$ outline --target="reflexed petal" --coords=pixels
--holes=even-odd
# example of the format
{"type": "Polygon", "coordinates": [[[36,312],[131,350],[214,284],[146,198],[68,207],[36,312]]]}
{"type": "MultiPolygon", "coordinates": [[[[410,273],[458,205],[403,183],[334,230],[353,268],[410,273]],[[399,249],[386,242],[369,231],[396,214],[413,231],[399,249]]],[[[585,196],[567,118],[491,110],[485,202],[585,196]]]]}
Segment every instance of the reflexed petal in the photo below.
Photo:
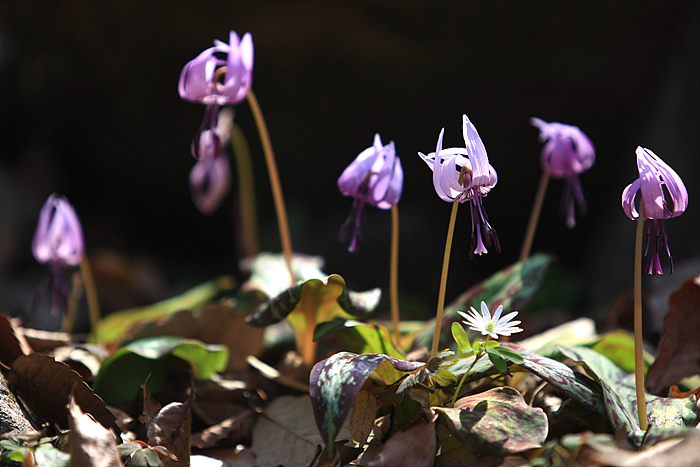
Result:
{"type": "Polygon", "coordinates": [[[640,188],[644,205],[646,219],[667,219],[679,216],[684,212],[688,204],[688,194],[683,182],[676,172],[649,149],[638,147],[636,151],[638,168],[640,176],[640,188]],[[673,207],[671,211],[668,206],[663,187],[665,185],[668,190],[673,207]]]}
{"type": "Polygon", "coordinates": [[[491,178],[490,173],[491,168],[488,159],[485,147],[476,129],[465,114],[463,116],[463,136],[469,156],[473,173],[472,178],[472,185],[479,186],[486,186],[489,182],[491,178]]]}
{"type": "Polygon", "coordinates": [[[530,124],[540,129],[539,139],[545,143],[541,153],[541,162],[543,169],[550,172],[554,177],[561,178],[571,177],[589,169],[595,161],[595,149],[589,138],[576,126],[554,122],[548,123],[538,118],[530,118],[530,124]]]}
{"type": "Polygon", "coordinates": [[[623,209],[625,213],[630,219],[635,220],[640,216],[636,209],[635,198],[640,186],[640,179],[637,179],[629,185],[623,190],[622,197],[622,203],[623,209]]]}

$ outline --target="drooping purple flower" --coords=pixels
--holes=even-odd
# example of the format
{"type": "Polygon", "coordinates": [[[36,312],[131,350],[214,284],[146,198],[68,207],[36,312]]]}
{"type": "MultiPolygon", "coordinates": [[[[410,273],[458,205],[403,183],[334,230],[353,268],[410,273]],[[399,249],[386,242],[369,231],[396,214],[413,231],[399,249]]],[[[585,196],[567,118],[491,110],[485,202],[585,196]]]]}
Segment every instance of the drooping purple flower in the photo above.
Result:
{"type": "Polygon", "coordinates": [[[215,46],[207,49],[185,65],[180,76],[178,90],[182,99],[192,102],[218,105],[237,104],[245,99],[252,85],[252,75],[254,51],[251,33],[246,33],[240,41],[236,31],[230,31],[230,44],[215,40],[215,46]],[[225,54],[226,58],[219,58],[225,54]]]}
{"type": "Polygon", "coordinates": [[[553,177],[564,179],[565,183],[562,200],[562,206],[566,216],[566,223],[569,228],[575,227],[575,202],[577,202],[582,212],[586,212],[586,205],[578,175],[591,167],[595,161],[595,149],[590,139],[576,126],[554,122],[548,123],[538,118],[530,118],[530,124],[540,129],[539,140],[544,143],[541,155],[541,163],[542,169],[550,173],[553,177]]]}
{"type": "Polygon", "coordinates": [[[463,114],[463,136],[466,148],[442,148],[444,131],[444,127],[439,136],[435,152],[427,155],[419,152],[420,156],[433,171],[433,183],[439,197],[445,201],[450,202],[458,201],[462,203],[469,201],[471,210],[472,236],[470,251],[470,259],[476,254],[482,254],[487,253],[487,247],[493,246],[499,253],[501,250],[496,231],[490,224],[481,199],[496,185],[498,180],[496,171],[489,163],[487,153],[476,129],[467,116],[463,114]]]}
{"type": "Polygon", "coordinates": [[[52,311],[56,314],[65,307],[67,293],[63,278],[63,271],[66,266],[78,266],[84,257],[84,238],[82,228],[76,212],[66,198],[54,194],[50,195],[40,211],[38,223],[32,242],[32,251],[34,256],[40,263],[49,265],[49,275],[52,291],[52,311]]]}
{"type": "Polygon", "coordinates": [[[182,99],[192,102],[205,104],[205,114],[199,131],[192,143],[192,155],[199,160],[190,172],[189,181],[195,204],[202,213],[209,214],[216,209],[229,190],[231,177],[229,163],[223,152],[223,147],[230,128],[230,123],[222,129],[219,120],[219,106],[237,104],[244,100],[252,85],[253,45],[251,33],[246,33],[240,41],[236,32],[230,31],[230,44],[216,40],[215,46],[207,49],[185,65],[180,76],[178,90],[182,99]]]}
{"type": "Polygon", "coordinates": [[[398,203],[401,197],[403,182],[403,172],[400,160],[396,155],[393,141],[386,145],[382,145],[380,135],[376,133],[373,145],[361,152],[351,164],[346,168],[338,179],[338,188],[344,196],[350,196],[354,198],[353,205],[349,216],[341,228],[341,242],[345,239],[347,228],[354,222],[353,236],[348,249],[352,253],[357,250],[361,233],[360,229],[363,215],[364,205],[369,204],[384,210],[389,209],[398,203]]]}
{"type": "Polygon", "coordinates": [[[636,150],[636,154],[639,178],[626,187],[622,194],[622,206],[625,213],[630,219],[635,220],[639,217],[635,204],[636,193],[641,191],[645,219],[654,221],[648,223],[646,242],[645,256],[648,256],[651,244],[651,255],[649,259],[648,274],[663,274],[659,253],[664,248],[669,259],[670,272],[673,273],[673,262],[669,247],[664,224],[664,220],[679,216],[684,212],[688,204],[688,193],[682,180],[675,171],[650,150],[639,146],[636,150]]]}

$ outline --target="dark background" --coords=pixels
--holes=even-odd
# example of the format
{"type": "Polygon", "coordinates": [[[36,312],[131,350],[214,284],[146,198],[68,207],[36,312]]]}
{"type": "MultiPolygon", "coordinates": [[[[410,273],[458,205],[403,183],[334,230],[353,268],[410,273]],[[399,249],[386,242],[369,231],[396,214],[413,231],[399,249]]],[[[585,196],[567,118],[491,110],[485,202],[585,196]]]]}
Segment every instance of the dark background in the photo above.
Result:
{"type": "MultiPolygon", "coordinates": [[[[462,146],[461,115],[466,112],[477,128],[500,180],[484,202],[503,249],[468,261],[470,227],[466,206],[459,213],[448,286],[447,299],[517,259],[540,173],[537,130],[527,124],[530,116],[577,125],[593,140],[597,151],[596,165],[581,177],[589,211],[574,230],[567,229],[559,209],[562,181],[551,181],[533,249],[558,255],[563,287],[574,291],[568,302],[574,312],[600,316],[632,282],[634,227],[621,210],[621,191],[636,177],[635,146],[651,148],[683,177],[691,197],[687,213],[666,225],[678,270],[677,281],[700,272],[697,201],[700,197],[698,62],[699,8],[698,2],[425,2],[409,1],[298,2],[278,1],[242,2],[1,2],[0,12],[0,312],[23,313],[46,269],[31,256],[30,242],[40,206],[52,191],[66,195],[82,218],[90,257],[96,262],[106,310],[160,299],[222,273],[239,276],[231,196],[211,218],[200,215],[191,200],[186,178],[193,163],[188,147],[200,124],[204,107],[180,100],[176,85],[181,68],[216,39],[227,40],[229,30],[252,33],[255,47],[253,86],[266,118],[277,157],[296,251],[325,257],[327,273],[340,273],[354,290],[388,286],[390,212],[368,208],[361,251],[351,256],[338,241],[338,231],[352,204],[337,191],[336,180],[346,165],[380,133],[385,143],[394,140],[406,174],[401,204],[400,283],[403,310],[423,318],[434,311],[450,206],[435,195],[429,170],[415,153],[433,151],[441,128],[445,127],[445,146],[462,146]]],[[[248,136],[253,153],[263,250],[280,250],[269,184],[258,137],[247,102],[237,106],[236,120],[248,136]]]]}

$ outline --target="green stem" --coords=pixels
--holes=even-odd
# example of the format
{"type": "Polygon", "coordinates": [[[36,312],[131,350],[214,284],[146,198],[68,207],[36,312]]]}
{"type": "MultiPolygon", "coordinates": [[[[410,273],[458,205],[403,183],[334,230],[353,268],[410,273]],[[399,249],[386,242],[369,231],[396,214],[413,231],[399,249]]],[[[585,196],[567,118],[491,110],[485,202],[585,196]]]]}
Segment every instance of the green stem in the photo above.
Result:
{"type": "Polygon", "coordinates": [[[260,251],[257,212],[253,172],[250,151],[244,134],[238,125],[232,124],[230,132],[230,138],[237,169],[239,192],[238,202],[239,216],[238,220],[240,236],[237,243],[241,245],[242,256],[256,256],[260,251]]]}
{"type": "MultiPolygon", "coordinates": [[[[447,276],[448,272],[451,249],[457,211],[459,201],[454,201],[452,207],[444,255],[439,294],[436,318],[435,330],[431,348],[430,358],[436,357],[440,339],[441,328],[443,317],[443,313],[446,289],[447,276]]],[[[462,172],[465,172],[463,167],[462,172]]]]}
{"type": "Polygon", "coordinates": [[[520,261],[523,262],[529,257],[540,214],[550,175],[549,171],[545,170],[542,173],[534,202],[532,208],[527,230],[520,253],[520,261]]]}
{"type": "Polygon", "coordinates": [[[454,395],[451,403],[451,407],[454,407],[455,403],[460,392],[467,375],[471,372],[476,363],[485,353],[482,349],[476,356],[475,359],[470,366],[463,376],[459,383],[454,395]]]}
{"type": "Polygon", "coordinates": [[[635,347],[635,377],[639,424],[641,429],[646,431],[648,427],[646,408],[644,382],[643,351],[642,326],[642,250],[644,219],[645,215],[643,202],[640,202],[639,209],[639,215],[637,223],[635,250],[634,274],[634,325],[635,347]]]}
{"type": "Polygon", "coordinates": [[[394,338],[398,346],[400,334],[399,329],[400,320],[399,313],[398,290],[398,254],[399,232],[399,217],[397,205],[393,205],[391,210],[392,216],[391,258],[390,269],[390,288],[391,310],[394,338]]]}
{"type": "Polygon", "coordinates": [[[254,93],[251,88],[247,95],[247,99],[254,117],[260,136],[264,154],[267,165],[279,227],[283,253],[291,278],[291,286],[296,282],[295,275],[292,268],[292,247],[283,195],[276,163],[267,127],[259,105],[254,93]]]}

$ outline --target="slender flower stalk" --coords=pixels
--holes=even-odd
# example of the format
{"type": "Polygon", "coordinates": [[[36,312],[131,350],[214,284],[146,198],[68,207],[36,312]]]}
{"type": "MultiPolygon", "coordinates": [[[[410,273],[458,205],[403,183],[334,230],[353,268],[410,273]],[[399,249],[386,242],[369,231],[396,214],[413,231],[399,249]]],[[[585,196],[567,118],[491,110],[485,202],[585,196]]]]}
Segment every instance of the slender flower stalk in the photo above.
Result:
{"type": "Polygon", "coordinates": [[[642,333],[642,304],[641,297],[643,224],[645,220],[650,220],[644,256],[648,256],[650,243],[653,247],[647,270],[648,275],[663,274],[659,256],[660,249],[665,249],[670,262],[670,273],[673,273],[673,263],[663,221],[678,216],[684,212],[688,204],[688,193],[682,180],[675,171],[650,150],[639,146],[636,150],[636,155],[639,178],[626,187],[622,194],[622,206],[625,213],[630,219],[637,221],[635,248],[634,285],[635,373],[639,423],[644,431],[648,426],[646,411],[644,384],[642,333]],[[635,204],[637,191],[641,193],[638,212],[635,204]]]}
{"type": "Polygon", "coordinates": [[[256,256],[260,251],[259,233],[255,192],[252,164],[249,147],[244,134],[237,124],[231,125],[230,138],[238,175],[239,199],[238,205],[239,213],[238,221],[240,234],[241,256],[246,257],[256,256]]]}
{"type": "Polygon", "coordinates": [[[489,163],[487,153],[475,127],[464,114],[463,117],[463,136],[466,148],[443,148],[444,127],[439,136],[435,152],[427,155],[419,152],[420,156],[433,172],[433,183],[438,195],[442,200],[453,203],[443,263],[436,318],[436,325],[431,350],[431,357],[436,357],[440,337],[450,253],[458,204],[469,201],[471,210],[472,238],[470,248],[470,260],[476,254],[487,254],[487,248],[492,246],[500,253],[500,246],[496,232],[490,224],[482,200],[497,183],[497,175],[495,170],[489,163]]]}
{"type": "Polygon", "coordinates": [[[399,217],[397,205],[393,205],[391,209],[392,217],[391,263],[390,264],[390,294],[391,310],[392,324],[395,342],[399,346],[400,332],[400,319],[398,293],[398,263],[399,225],[399,217]]]}
{"type": "Polygon", "coordinates": [[[575,214],[576,202],[582,212],[586,212],[586,205],[578,175],[591,167],[595,161],[595,150],[591,141],[578,127],[556,122],[549,123],[534,117],[530,119],[530,124],[540,129],[539,140],[544,143],[540,160],[543,172],[531,213],[526,234],[520,254],[520,261],[526,260],[529,255],[541,209],[542,204],[550,176],[564,179],[565,185],[562,200],[562,209],[565,213],[567,226],[572,229],[576,225],[575,214]]]}

